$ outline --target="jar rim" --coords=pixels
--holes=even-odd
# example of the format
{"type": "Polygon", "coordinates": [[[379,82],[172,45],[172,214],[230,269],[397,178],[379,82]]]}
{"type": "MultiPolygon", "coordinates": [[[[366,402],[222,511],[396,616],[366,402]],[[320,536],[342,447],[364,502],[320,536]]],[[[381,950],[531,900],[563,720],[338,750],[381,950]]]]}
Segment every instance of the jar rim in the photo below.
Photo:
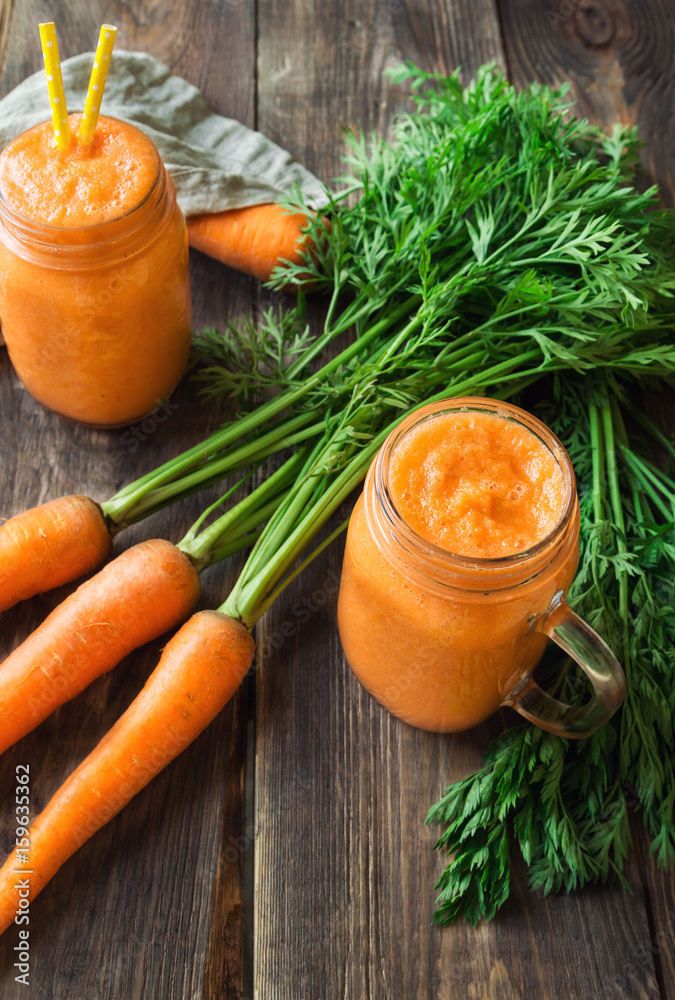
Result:
{"type": "MultiPolygon", "coordinates": [[[[77,250],[84,246],[89,246],[95,241],[99,247],[120,239],[120,229],[126,237],[126,226],[138,219],[136,226],[143,226],[145,214],[142,210],[151,208],[151,201],[160,195],[166,173],[160,154],[152,140],[134,123],[118,118],[102,115],[99,120],[105,119],[122,123],[145,138],[154,155],[155,167],[152,181],[139,200],[120,214],[110,218],[77,226],[55,225],[23,214],[12,206],[0,188],[0,225],[19,242],[25,241],[48,248],[50,244],[60,238],[59,245],[61,250],[77,250]]],[[[45,121],[32,126],[13,138],[0,153],[1,157],[16,139],[48,123],[45,121]]]]}
{"type": "Polygon", "coordinates": [[[574,518],[576,507],[576,488],[574,472],[568,454],[557,436],[536,416],[510,403],[484,397],[451,397],[424,405],[411,413],[392,431],[382,446],[373,465],[374,488],[381,514],[384,518],[387,532],[410,556],[415,557],[429,570],[488,571],[501,575],[538,563],[558,540],[565,536],[574,518]],[[468,556],[452,552],[425,538],[407,523],[395,504],[388,485],[388,475],[391,458],[397,445],[412,428],[443,413],[452,412],[486,412],[503,417],[522,426],[531,433],[545,446],[556,462],[562,473],[565,490],[565,498],[560,516],[554,527],[541,539],[528,548],[505,556],[493,557],[468,556]]]}
{"type": "Polygon", "coordinates": [[[38,225],[17,215],[0,200],[0,242],[8,251],[32,264],[54,269],[75,271],[126,262],[142,253],[150,242],[156,239],[168,221],[176,205],[175,187],[158,156],[158,171],[151,188],[143,198],[125,214],[104,222],[78,228],[38,225]]]}
{"type": "MultiPolygon", "coordinates": [[[[159,154],[156,155],[157,168],[151,185],[141,199],[120,215],[98,222],[75,226],[60,226],[42,222],[21,214],[6,201],[0,188],[0,217],[7,216],[13,224],[36,233],[69,234],[99,232],[105,231],[105,227],[118,225],[143,208],[153,196],[161,182],[162,172],[162,165],[159,154]]],[[[101,241],[105,241],[104,235],[101,241]]]]}

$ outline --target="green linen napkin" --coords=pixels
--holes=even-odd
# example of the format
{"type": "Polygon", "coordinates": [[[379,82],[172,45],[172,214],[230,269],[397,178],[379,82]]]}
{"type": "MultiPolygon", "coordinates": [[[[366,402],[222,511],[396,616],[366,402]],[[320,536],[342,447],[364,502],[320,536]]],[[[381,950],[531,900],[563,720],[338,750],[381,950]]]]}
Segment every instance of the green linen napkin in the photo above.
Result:
{"type": "MultiPolygon", "coordinates": [[[[318,210],[328,202],[325,186],[285,151],[258,132],[252,131],[237,121],[213,114],[197,88],[169,72],[168,68],[146,53],[117,51],[113,53],[102,104],[102,113],[134,123],[153,140],[174,182],[180,206],[186,216],[220,211],[278,200],[294,188],[299,188],[309,206],[318,210]]],[[[0,149],[21,132],[49,117],[49,101],[44,71],[40,71],[24,81],[0,101],[0,149]]],[[[83,110],[94,53],[84,53],[62,62],[61,66],[67,105],[70,112],[83,110]]]]}

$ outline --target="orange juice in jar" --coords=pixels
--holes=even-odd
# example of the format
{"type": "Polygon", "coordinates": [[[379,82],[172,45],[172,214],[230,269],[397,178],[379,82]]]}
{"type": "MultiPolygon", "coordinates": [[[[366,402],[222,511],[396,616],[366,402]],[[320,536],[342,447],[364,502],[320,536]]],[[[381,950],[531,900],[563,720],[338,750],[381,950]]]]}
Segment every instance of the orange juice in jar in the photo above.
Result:
{"type": "Polygon", "coordinates": [[[91,145],[82,144],[76,136],[80,115],[70,115],[71,141],[67,150],[57,148],[51,122],[40,124],[12,140],[0,157],[0,322],[14,368],[25,387],[40,403],[64,417],[95,426],[120,426],[141,418],[172,391],[184,371],[190,349],[191,310],[186,227],[172,183],[151,140],[131,124],[101,116],[91,145]]]}
{"type": "Polygon", "coordinates": [[[578,562],[579,512],[573,470],[562,444],[537,418],[509,404],[477,398],[436,402],[413,413],[389,436],[371,467],[350,521],[338,603],[339,633],[348,663],[361,682],[389,711],[414,726],[434,731],[461,731],[482,722],[502,705],[511,705],[541,727],[573,738],[588,735],[608,720],[625,695],[625,680],[620,666],[603,640],[564,603],[578,562]],[[567,706],[542,690],[531,676],[550,637],[577,661],[591,680],[595,693],[589,703],[580,707],[567,706]]]}

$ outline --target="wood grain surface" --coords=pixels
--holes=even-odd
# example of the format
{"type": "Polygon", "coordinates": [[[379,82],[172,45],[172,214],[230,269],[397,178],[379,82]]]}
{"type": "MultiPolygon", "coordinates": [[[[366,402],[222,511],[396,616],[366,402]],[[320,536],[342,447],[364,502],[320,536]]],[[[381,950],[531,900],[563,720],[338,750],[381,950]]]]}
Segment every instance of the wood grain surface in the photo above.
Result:
{"type": "MultiPolygon", "coordinates": [[[[435,882],[443,866],[423,816],[449,782],[477,768],[491,735],[514,719],[508,714],[464,735],[440,736],[416,731],[386,714],[355,681],[341,654],[334,616],[343,545],[337,542],[290,587],[259,626],[257,664],[240,694],[204,734],[70,861],[31,908],[31,993],[14,981],[12,931],[0,938],[0,999],[72,1000],[460,1000],[668,1000],[675,995],[675,879],[653,866],[642,834],[628,873],[633,896],[611,886],[547,900],[528,891],[525,873],[516,861],[510,901],[490,925],[432,927],[435,882]]],[[[466,77],[488,59],[501,64],[514,80],[570,81],[579,110],[606,125],[616,119],[637,123],[645,140],[644,164],[671,202],[675,200],[672,55],[675,16],[666,0],[382,0],[52,0],[0,0],[1,94],[41,67],[37,23],[56,19],[63,58],[92,48],[101,22],[118,24],[118,48],[146,49],[203,90],[213,109],[261,130],[327,181],[341,173],[345,127],[387,132],[409,99],[381,71],[404,57],[440,73],[462,66],[466,77]]],[[[207,434],[219,419],[184,381],[172,398],[170,412],[131,447],[121,431],[101,432],[74,427],[43,411],[21,388],[3,350],[0,356],[1,468],[0,515],[5,517],[57,494],[84,491],[98,499],[207,434]]],[[[13,778],[17,764],[30,763],[32,808],[36,812],[131,700],[158,658],[161,639],[123,662],[0,759],[0,852],[7,852],[13,839],[13,778]]],[[[195,321],[198,327],[262,307],[275,296],[200,254],[191,256],[195,321]]],[[[117,549],[153,534],[177,540],[205,503],[197,496],[124,533],[117,549]]],[[[64,588],[3,615],[0,657],[14,647],[71,588],[64,588]]],[[[204,607],[221,601],[241,562],[236,559],[204,575],[204,607]]]]}
{"type": "Polygon", "coordinates": [[[672,119],[675,96],[675,66],[672,55],[675,44],[675,12],[670,0],[500,0],[500,12],[510,76],[517,85],[533,79],[557,85],[569,82],[578,113],[608,127],[616,121],[637,126],[644,143],[643,162],[650,178],[659,183],[665,201],[675,205],[675,132],[672,119]]]}

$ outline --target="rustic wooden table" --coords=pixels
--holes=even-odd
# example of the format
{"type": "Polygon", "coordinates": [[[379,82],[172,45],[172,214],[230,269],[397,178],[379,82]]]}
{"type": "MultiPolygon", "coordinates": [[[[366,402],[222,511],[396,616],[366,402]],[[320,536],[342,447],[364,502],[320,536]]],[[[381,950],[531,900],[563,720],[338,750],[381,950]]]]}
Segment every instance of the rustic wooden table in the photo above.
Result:
{"type": "MultiPolygon", "coordinates": [[[[254,996],[263,1000],[370,1000],[662,998],[675,997],[675,877],[656,870],[639,827],[629,874],[632,896],[610,886],[547,900],[530,893],[517,863],[510,900],[491,925],[432,927],[435,882],[443,865],[422,819],[445,785],[478,765],[489,736],[487,728],[448,738],[415,731],[389,716],[360,688],[342,659],[335,624],[335,600],[342,548],[337,543],[293,585],[257,630],[263,655],[238,696],[203,736],[68,863],[31,909],[31,992],[14,982],[15,939],[10,928],[0,941],[0,996],[5,1000],[31,995],[46,1000],[219,1000],[254,996]]],[[[41,66],[37,22],[56,19],[64,57],[91,49],[103,20],[119,25],[118,47],[149,51],[203,90],[213,109],[264,131],[327,181],[339,173],[345,126],[386,131],[394,115],[407,105],[405,93],[382,78],[383,69],[404,57],[442,73],[461,65],[467,75],[488,59],[503,65],[514,82],[569,80],[580,111],[605,124],[615,119],[638,124],[646,144],[644,164],[674,202],[675,13],[669,0],[277,0],[4,0],[0,5],[1,89],[5,93],[41,66]]],[[[6,517],[59,494],[82,491],[101,499],[145,469],[184,449],[214,426],[215,418],[186,383],[176,392],[166,419],[140,424],[134,435],[79,429],[43,411],[20,387],[3,350],[0,360],[1,461],[0,513],[6,517]]],[[[0,852],[5,855],[13,837],[13,777],[17,763],[30,764],[32,804],[37,811],[131,700],[157,659],[158,642],[136,654],[53,716],[0,760],[0,852]]],[[[196,253],[192,261],[195,321],[200,326],[256,309],[270,294],[251,281],[196,253]]],[[[67,592],[66,588],[7,613],[2,619],[1,656],[19,642],[67,592]]],[[[125,546],[152,532],[177,540],[201,508],[195,497],[123,536],[125,546]]],[[[206,575],[204,605],[215,605],[238,570],[236,559],[206,575]]]]}

